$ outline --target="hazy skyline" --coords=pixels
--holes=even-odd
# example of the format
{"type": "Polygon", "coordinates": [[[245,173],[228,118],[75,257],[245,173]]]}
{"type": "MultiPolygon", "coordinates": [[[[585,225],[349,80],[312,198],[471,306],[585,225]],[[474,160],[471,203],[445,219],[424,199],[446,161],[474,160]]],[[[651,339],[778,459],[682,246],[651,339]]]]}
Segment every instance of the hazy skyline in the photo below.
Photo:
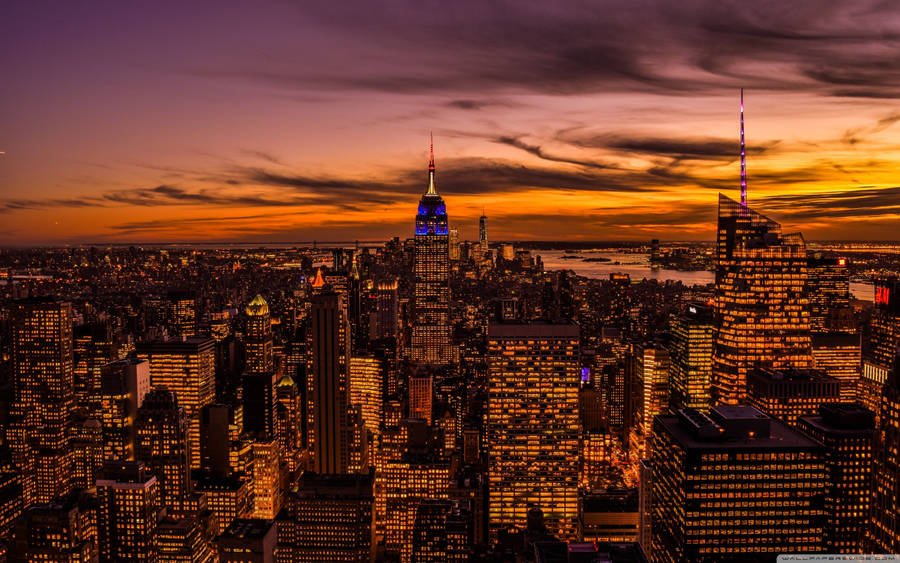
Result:
{"type": "Polygon", "coordinates": [[[438,187],[461,238],[475,239],[478,215],[486,209],[492,239],[714,239],[717,192],[738,197],[738,88],[745,87],[749,204],[810,239],[896,239],[899,228],[900,75],[896,61],[900,38],[900,6],[890,2],[666,2],[656,1],[536,3],[532,2],[389,2],[375,10],[370,3],[165,3],[161,4],[36,2],[8,3],[0,9],[0,59],[4,68],[0,120],[0,245],[92,242],[353,240],[411,236],[418,197],[426,189],[428,133],[434,131],[438,187]]]}

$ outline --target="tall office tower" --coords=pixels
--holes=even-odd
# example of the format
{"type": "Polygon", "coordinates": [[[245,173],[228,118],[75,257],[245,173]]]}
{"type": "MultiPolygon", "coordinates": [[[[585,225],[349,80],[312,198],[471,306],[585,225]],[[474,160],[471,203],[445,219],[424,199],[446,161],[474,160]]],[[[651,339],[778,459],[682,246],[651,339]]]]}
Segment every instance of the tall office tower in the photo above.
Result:
{"type": "Polygon", "coordinates": [[[654,417],[668,412],[669,404],[669,352],[658,343],[647,343],[635,346],[630,358],[630,376],[626,391],[626,400],[630,407],[630,418],[631,424],[628,436],[628,451],[631,464],[631,476],[636,479],[640,459],[645,457],[652,431],[652,425],[654,417]]]}
{"type": "Polygon", "coordinates": [[[242,402],[244,418],[244,427],[245,431],[264,437],[270,437],[274,435],[276,392],[276,375],[274,371],[259,373],[245,372],[242,377],[242,402]]]}
{"type": "Polygon", "coordinates": [[[108,363],[102,367],[99,398],[100,410],[98,414],[102,423],[104,459],[127,460],[134,460],[134,423],[144,398],[150,390],[149,362],[134,358],[128,358],[108,363]]]}
{"type": "Polygon", "coordinates": [[[242,395],[244,418],[245,431],[270,437],[274,435],[274,417],[276,376],[273,355],[273,338],[268,303],[258,294],[249,304],[246,309],[247,320],[244,341],[246,356],[246,367],[242,377],[242,395]]]}
{"type": "Polygon", "coordinates": [[[409,376],[409,417],[425,420],[427,424],[431,424],[432,416],[433,386],[433,376],[429,373],[418,373],[409,376]]]}
{"type": "Polygon", "coordinates": [[[16,521],[22,513],[24,507],[23,490],[23,481],[21,471],[13,465],[11,453],[6,446],[0,446],[0,543],[9,544],[16,521]]]}
{"type": "Polygon", "coordinates": [[[286,375],[276,383],[276,398],[275,435],[279,442],[280,451],[282,460],[287,466],[287,470],[292,474],[297,472],[301,469],[303,453],[302,441],[303,437],[302,423],[303,407],[301,396],[297,385],[290,376],[286,375]]]}
{"type": "Polygon", "coordinates": [[[72,456],[72,489],[89,489],[93,487],[105,460],[103,428],[101,422],[96,418],[86,418],[88,419],[74,421],[71,438],[72,456]]]}
{"type": "Polygon", "coordinates": [[[321,561],[340,561],[360,563],[369,563],[373,558],[373,486],[372,477],[368,475],[321,475],[307,471],[299,480],[296,492],[289,493],[284,507],[276,519],[277,536],[276,563],[317,563],[321,561]]]}
{"type": "Polygon", "coordinates": [[[900,553],[900,494],[900,355],[895,357],[892,369],[883,388],[880,412],[875,440],[872,491],[872,511],[865,542],[864,553],[900,553]]]}
{"type": "Polygon", "coordinates": [[[206,530],[203,526],[204,522],[198,518],[182,516],[167,516],[158,522],[157,531],[157,539],[160,563],[176,562],[181,563],[213,563],[215,559],[215,552],[206,530]]]}
{"type": "Polygon", "coordinates": [[[198,315],[197,296],[195,292],[182,290],[173,290],[168,292],[169,322],[173,335],[181,337],[194,337],[197,333],[197,319],[198,315]]]}
{"type": "Polygon", "coordinates": [[[460,250],[459,233],[457,229],[449,229],[449,237],[448,248],[449,258],[451,262],[459,262],[461,253],[460,250]]]}
{"type": "Polygon", "coordinates": [[[692,409],[679,410],[677,415],[656,417],[651,462],[652,471],[650,495],[651,539],[650,560],[661,562],[689,561],[704,562],[773,560],[778,553],[815,553],[824,551],[825,514],[823,509],[827,478],[824,461],[824,447],[800,432],[748,406],[717,406],[708,414],[692,409]]]}
{"type": "Polygon", "coordinates": [[[383,396],[383,362],[374,356],[360,356],[350,358],[350,403],[359,405],[362,419],[365,427],[374,434],[378,434],[382,416],[383,396]]]}
{"type": "Polygon", "coordinates": [[[444,201],[436,191],[434,179],[435,168],[432,148],[429,164],[429,184],[427,192],[421,197],[415,224],[414,274],[415,278],[410,357],[414,362],[437,365],[449,364],[452,359],[450,310],[448,218],[444,201]]]}
{"type": "Polygon", "coordinates": [[[194,487],[195,491],[206,496],[209,509],[214,514],[216,526],[214,531],[216,535],[222,534],[235,519],[244,518],[251,512],[251,481],[240,476],[234,475],[226,477],[215,475],[204,471],[199,474],[194,487]]]}
{"type": "Polygon", "coordinates": [[[856,400],[860,376],[861,354],[861,334],[850,332],[830,332],[828,333],[813,333],[811,337],[813,361],[815,368],[838,380],[841,388],[841,402],[850,402],[856,400]]]}
{"type": "Polygon", "coordinates": [[[187,422],[185,410],[180,406],[176,396],[167,388],[155,388],[146,395],[135,419],[135,437],[134,458],[143,462],[146,466],[158,479],[159,485],[157,495],[162,506],[178,507],[190,489],[189,470],[190,466],[187,445],[187,422]]]}
{"type": "Polygon", "coordinates": [[[450,561],[469,560],[459,558],[465,554],[465,544],[460,547],[459,542],[448,541],[453,530],[448,530],[448,521],[453,522],[452,512],[455,504],[449,500],[426,500],[419,503],[414,523],[412,539],[412,560],[418,563],[442,563],[450,561]]]}
{"type": "Polygon", "coordinates": [[[261,519],[236,519],[228,527],[216,540],[218,552],[218,559],[220,563],[275,563],[274,552],[276,540],[276,531],[273,521],[261,519]]]}
{"type": "Polygon", "coordinates": [[[308,446],[311,456],[311,469],[319,473],[346,473],[349,462],[348,424],[347,417],[349,405],[348,379],[350,353],[349,348],[350,331],[345,302],[340,294],[332,292],[317,294],[312,299],[308,337],[307,384],[307,416],[308,446]]]}
{"type": "Polygon", "coordinates": [[[524,529],[529,508],[539,507],[546,516],[549,528],[562,539],[574,538],[577,507],[579,420],[578,415],[579,361],[579,331],[576,325],[514,325],[492,324],[488,330],[488,403],[485,421],[489,453],[488,476],[490,494],[489,503],[489,523],[492,536],[496,537],[497,531],[515,526],[524,529]]]}
{"type": "Polygon", "coordinates": [[[85,505],[81,496],[73,493],[52,502],[33,505],[25,510],[15,524],[15,541],[10,543],[10,561],[38,561],[74,563],[94,563],[98,560],[96,530],[91,523],[93,509],[85,505]]]}
{"type": "Polygon", "coordinates": [[[370,340],[396,338],[398,329],[398,310],[399,306],[398,287],[398,283],[396,279],[388,281],[382,281],[377,283],[375,292],[376,296],[375,318],[375,322],[370,322],[370,340]]]}
{"type": "Polygon", "coordinates": [[[14,464],[23,470],[25,504],[50,502],[53,498],[67,494],[71,490],[72,470],[72,455],[69,439],[69,429],[74,398],[73,368],[72,311],[70,303],[38,298],[13,302],[10,308],[11,362],[13,373],[14,397],[10,415],[11,421],[6,429],[14,464]]]}
{"type": "Polygon", "coordinates": [[[748,377],[748,403],[768,415],[794,426],[800,416],[809,416],[817,413],[821,405],[840,401],[840,382],[818,370],[799,370],[785,369],[779,370],[762,369],[752,372],[748,377]]]}
{"type": "Polygon", "coordinates": [[[100,391],[102,366],[115,359],[112,326],[107,322],[99,322],[73,327],[73,358],[74,366],[73,371],[75,400],[78,405],[89,406],[94,395],[100,391]]]}
{"type": "Polygon", "coordinates": [[[823,257],[820,253],[814,253],[808,257],[808,270],[807,291],[810,302],[810,326],[813,333],[846,332],[855,332],[855,325],[850,304],[851,299],[849,275],[846,258],[823,257]]]}
{"type": "Polygon", "coordinates": [[[670,346],[670,401],[673,409],[687,408],[706,409],[710,403],[710,385],[712,369],[712,356],[714,325],[712,310],[697,304],[689,304],[681,315],[675,316],[671,319],[670,328],[672,338],[670,346]]]}
{"type": "Polygon", "coordinates": [[[392,553],[398,553],[402,563],[409,563],[412,559],[412,539],[417,509],[420,503],[429,499],[447,499],[450,482],[450,464],[448,460],[439,458],[432,453],[416,453],[408,452],[399,459],[386,461],[383,470],[385,503],[384,520],[384,541],[386,550],[392,553]]]}
{"type": "Polygon", "coordinates": [[[103,474],[97,482],[98,509],[97,514],[98,544],[101,561],[131,562],[136,563],[158,561],[157,529],[158,515],[160,509],[157,478],[139,461],[109,461],[104,466],[103,474]]]}
{"type": "Polygon", "coordinates": [[[252,445],[253,463],[252,468],[253,490],[251,517],[255,518],[270,519],[274,518],[281,506],[281,493],[280,448],[277,439],[273,438],[265,441],[255,441],[252,445]]]}
{"type": "Polygon", "coordinates": [[[880,414],[882,390],[888,378],[894,358],[900,345],[900,278],[878,280],[875,285],[875,307],[870,322],[869,338],[863,350],[862,359],[862,372],[858,388],[859,400],[878,415],[880,414]]]}
{"type": "Polygon", "coordinates": [[[268,305],[261,295],[257,295],[247,306],[245,311],[247,316],[244,344],[246,357],[246,372],[253,373],[266,373],[274,371],[273,348],[273,339],[270,314],[268,305]]]}
{"type": "Polygon", "coordinates": [[[810,342],[808,300],[804,293],[807,275],[805,242],[800,234],[782,234],[779,224],[720,194],[715,309],[717,324],[713,354],[713,393],[716,404],[736,404],[745,400],[747,375],[756,367],[808,369],[812,364],[810,342]]]}
{"type": "Polygon", "coordinates": [[[178,404],[184,408],[187,417],[191,469],[200,469],[200,440],[199,423],[200,411],[204,405],[212,403],[215,397],[215,341],[211,338],[183,338],[166,341],[139,343],[136,350],[138,358],[148,360],[150,367],[150,381],[152,387],[166,387],[176,395],[178,404]]]}
{"type": "Polygon", "coordinates": [[[861,542],[869,520],[872,489],[873,442],[875,433],[874,413],[858,404],[848,403],[833,403],[820,406],[818,415],[801,417],[798,421],[798,429],[825,445],[826,488],[825,503],[826,518],[825,533],[826,553],[861,553],[863,548],[861,542]]]}
{"type": "Polygon", "coordinates": [[[218,403],[204,406],[201,410],[201,468],[217,476],[230,476],[236,469],[231,456],[242,448],[241,435],[243,431],[240,406],[236,408],[231,405],[218,403]]]}

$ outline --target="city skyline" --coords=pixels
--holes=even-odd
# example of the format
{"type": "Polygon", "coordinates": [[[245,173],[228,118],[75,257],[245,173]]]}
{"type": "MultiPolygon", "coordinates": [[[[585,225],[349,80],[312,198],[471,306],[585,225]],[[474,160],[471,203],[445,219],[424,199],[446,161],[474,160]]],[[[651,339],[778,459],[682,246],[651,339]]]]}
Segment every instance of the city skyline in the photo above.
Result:
{"type": "Polygon", "coordinates": [[[440,189],[461,239],[477,240],[477,219],[485,209],[494,240],[713,240],[717,192],[736,198],[739,191],[738,89],[746,88],[749,204],[812,240],[895,239],[900,193],[892,176],[897,166],[900,85],[887,73],[900,32],[900,11],[889,5],[861,2],[823,8],[812,1],[780,10],[734,4],[706,11],[699,3],[671,7],[651,1],[640,5],[566,6],[511,5],[440,7],[399,4],[363,17],[361,7],[271,4],[260,10],[225,3],[212,14],[201,6],[173,8],[107,5],[89,9],[27,5],[5,7],[0,55],[10,73],[0,100],[9,111],[0,139],[1,245],[155,242],[251,242],[381,240],[412,235],[408,222],[424,183],[428,131],[434,130],[440,189]]]}

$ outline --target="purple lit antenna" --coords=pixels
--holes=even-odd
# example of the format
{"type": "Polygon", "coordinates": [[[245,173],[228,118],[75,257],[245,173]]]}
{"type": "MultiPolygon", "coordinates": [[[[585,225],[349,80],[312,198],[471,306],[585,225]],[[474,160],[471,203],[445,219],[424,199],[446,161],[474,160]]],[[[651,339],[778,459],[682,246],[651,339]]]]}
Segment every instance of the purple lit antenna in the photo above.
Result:
{"type": "Polygon", "coordinates": [[[740,154],[741,176],[740,184],[741,186],[741,205],[746,208],[747,205],[747,190],[746,169],[745,146],[744,121],[743,88],[741,88],[740,95],[740,154]]]}

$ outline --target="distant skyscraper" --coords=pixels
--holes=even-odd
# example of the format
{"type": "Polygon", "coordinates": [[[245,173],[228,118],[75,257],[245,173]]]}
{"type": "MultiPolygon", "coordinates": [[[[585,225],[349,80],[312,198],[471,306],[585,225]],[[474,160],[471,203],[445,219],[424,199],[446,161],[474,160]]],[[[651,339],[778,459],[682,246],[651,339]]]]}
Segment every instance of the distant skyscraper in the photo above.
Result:
{"type": "Polygon", "coordinates": [[[416,216],[414,270],[415,280],[411,343],[411,358],[414,362],[437,365],[448,364],[452,361],[450,316],[449,257],[448,221],[445,203],[435,189],[434,175],[435,169],[432,149],[429,165],[429,184],[427,192],[421,198],[416,216]]]}
{"type": "Polygon", "coordinates": [[[350,402],[359,406],[362,419],[366,428],[374,434],[378,434],[381,420],[383,401],[383,378],[384,366],[381,360],[373,356],[361,356],[350,358],[350,402]]]}
{"type": "Polygon", "coordinates": [[[548,527],[562,539],[574,539],[577,514],[578,449],[580,427],[578,413],[578,391],[580,383],[579,356],[579,328],[574,325],[500,325],[490,325],[488,333],[488,408],[486,418],[487,446],[489,450],[489,525],[495,538],[498,531],[514,526],[524,529],[530,507],[539,507],[546,517],[548,527]]]}
{"type": "Polygon", "coordinates": [[[670,348],[670,376],[671,404],[674,409],[686,408],[705,409],[710,405],[710,390],[714,325],[712,311],[700,305],[689,304],[681,315],[673,317],[670,324],[672,337],[670,348]]]}
{"type": "Polygon", "coordinates": [[[815,368],[838,380],[841,387],[841,402],[847,402],[856,401],[860,377],[861,355],[861,339],[860,334],[851,332],[829,332],[827,333],[813,333],[811,339],[813,360],[815,368]]]}
{"type": "Polygon", "coordinates": [[[274,371],[273,350],[273,340],[270,314],[268,305],[261,295],[257,295],[247,306],[245,311],[247,316],[246,331],[244,339],[244,343],[246,354],[246,371],[250,373],[265,373],[274,371]]]}
{"type": "Polygon", "coordinates": [[[242,394],[245,431],[270,437],[274,435],[275,388],[276,378],[273,356],[273,340],[268,303],[258,294],[246,308],[247,320],[244,342],[246,353],[246,367],[242,379],[242,394]]]}
{"type": "Polygon", "coordinates": [[[717,325],[713,355],[713,391],[717,404],[736,404],[746,399],[748,373],[757,367],[809,369],[812,364],[809,323],[808,300],[805,295],[806,273],[806,249],[804,239],[798,234],[782,234],[779,224],[720,194],[715,309],[717,325]]]}
{"type": "Polygon", "coordinates": [[[680,410],[676,416],[659,416],[654,423],[650,509],[651,540],[650,561],[770,561],[779,553],[818,553],[824,551],[823,535],[825,522],[824,501],[828,476],[825,471],[823,446],[800,432],[747,406],[718,406],[708,414],[691,409],[680,410]]]}
{"type": "Polygon", "coordinates": [[[375,322],[370,322],[370,338],[373,340],[380,339],[397,338],[399,301],[398,294],[398,284],[396,278],[388,281],[377,282],[375,292],[376,297],[375,318],[375,322]]]}
{"type": "Polygon", "coordinates": [[[199,418],[202,407],[213,402],[215,397],[215,341],[211,338],[183,338],[166,341],[157,341],[137,344],[137,356],[148,361],[150,365],[150,378],[152,387],[165,387],[176,394],[178,405],[184,408],[188,421],[188,427],[191,467],[198,470],[200,466],[200,443],[199,418]]]}
{"type": "Polygon", "coordinates": [[[651,434],[654,416],[668,413],[669,397],[669,382],[670,360],[668,350],[654,341],[635,346],[630,358],[629,382],[626,392],[626,399],[630,406],[630,431],[628,437],[628,447],[631,464],[632,476],[636,478],[640,459],[645,457],[651,434]]]}
{"type": "Polygon", "coordinates": [[[274,437],[263,441],[256,441],[252,443],[253,463],[252,467],[253,487],[253,500],[251,514],[253,518],[274,519],[281,506],[281,500],[282,486],[280,470],[280,449],[278,441],[274,437]]]}
{"type": "Polygon", "coordinates": [[[409,379],[409,417],[425,420],[427,424],[431,424],[432,414],[433,390],[433,376],[429,373],[421,373],[417,374],[412,374],[409,379]]]}
{"type": "Polygon", "coordinates": [[[312,470],[321,473],[346,473],[349,463],[349,439],[348,424],[349,394],[350,332],[346,306],[343,297],[337,293],[322,293],[313,297],[310,318],[308,338],[307,390],[308,444],[311,455],[312,470]]]}
{"type": "Polygon", "coordinates": [[[72,453],[69,438],[69,428],[74,400],[72,311],[70,303],[46,299],[29,299],[13,303],[10,310],[11,350],[14,390],[11,421],[6,430],[15,465],[22,469],[26,505],[32,502],[45,503],[70,492],[72,483],[72,453]]]}
{"type": "Polygon", "coordinates": [[[197,318],[198,314],[197,305],[197,294],[191,291],[177,290],[171,290],[168,295],[170,322],[174,336],[191,337],[197,335],[197,318]]]}
{"type": "Polygon", "coordinates": [[[482,246],[486,248],[488,244],[487,216],[484,213],[480,216],[479,223],[479,241],[482,246]]]}
{"type": "Polygon", "coordinates": [[[810,318],[811,330],[815,333],[824,333],[836,331],[855,331],[855,325],[850,304],[851,299],[849,275],[846,258],[823,257],[817,254],[808,258],[808,287],[807,291],[810,301],[810,318]]]}
{"type": "Polygon", "coordinates": [[[156,388],[146,395],[135,422],[135,445],[134,458],[143,462],[159,481],[158,496],[162,505],[169,507],[178,507],[190,489],[189,468],[189,455],[187,447],[187,434],[188,430],[185,410],[180,406],[176,396],[166,388],[156,388]]]}
{"type": "Polygon", "coordinates": [[[825,540],[827,553],[861,553],[863,548],[861,543],[869,521],[872,486],[873,442],[875,431],[874,413],[857,404],[849,403],[833,403],[821,406],[817,415],[801,417],[798,422],[799,429],[824,445],[827,482],[825,500],[826,517],[825,540]]]}
{"type": "Polygon", "coordinates": [[[97,482],[98,509],[97,514],[98,542],[101,561],[113,561],[127,563],[156,562],[158,558],[157,521],[160,508],[157,478],[148,471],[141,461],[128,461],[122,462],[110,461],[105,464],[102,476],[97,482]]]}

